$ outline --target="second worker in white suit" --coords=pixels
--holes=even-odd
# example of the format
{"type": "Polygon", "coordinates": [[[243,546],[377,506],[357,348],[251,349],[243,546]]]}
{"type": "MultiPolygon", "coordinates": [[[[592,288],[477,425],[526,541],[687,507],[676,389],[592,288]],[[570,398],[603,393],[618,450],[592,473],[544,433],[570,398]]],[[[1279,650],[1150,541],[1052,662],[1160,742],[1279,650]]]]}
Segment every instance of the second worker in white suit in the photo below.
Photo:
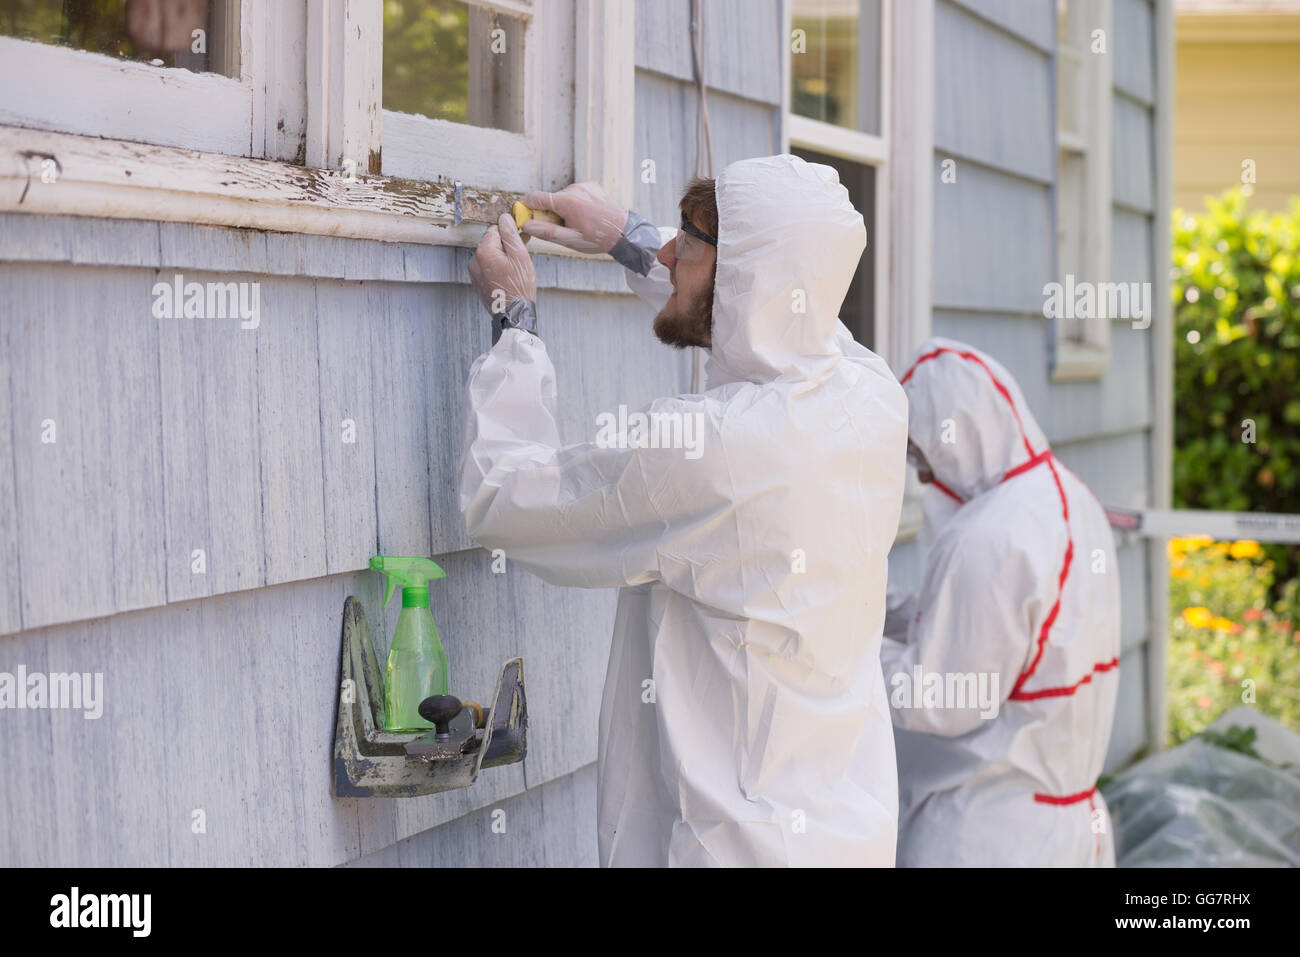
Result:
{"type": "Polygon", "coordinates": [[[901,380],[909,401],[909,454],[927,488],[922,541],[928,548],[920,590],[908,598],[892,590],[882,657],[896,727],[900,783],[899,866],[1114,866],[1114,848],[1105,802],[1095,787],[1107,751],[1117,698],[1120,639],[1119,583],[1112,535],[1104,511],[1087,487],[1055,457],[1013,377],[989,355],[959,342],[935,338],[926,344],[901,380]]]}

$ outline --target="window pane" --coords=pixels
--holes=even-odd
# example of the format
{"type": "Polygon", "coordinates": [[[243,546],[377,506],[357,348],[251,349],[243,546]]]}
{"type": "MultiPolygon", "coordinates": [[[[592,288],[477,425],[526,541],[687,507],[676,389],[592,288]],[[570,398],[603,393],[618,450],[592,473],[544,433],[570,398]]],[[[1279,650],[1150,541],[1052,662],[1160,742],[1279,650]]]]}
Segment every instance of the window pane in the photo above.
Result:
{"type": "Polygon", "coordinates": [[[793,0],[792,27],[796,31],[792,43],[792,72],[791,108],[793,113],[840,126],[879,135],[880,0],[793,0]]]}
{"type": "Polygon", "coordinates": [[[160,66],[239,77],[239,0],[0,0],[0,34],[160,66]]]}
{"type": "Polygon", "coordinates": [[[502,15],[456,0],[384,0],[383,108],[450,121],[519,132],[523,130],[522,76],[524,23],[519,19],[502,15]]]}
{"type": "Polygon", "coordinates": [[[869,348],[874,348],[875,258],[874,250],[876,241],[875,186],[876,169],[871,166],[792,146],[791,152],[809,162],[827,165],[837,170],[841,184],[847,189],[851,203],[863,216],[867,231],[867,246],[838,315],[856,340],[869,348]]]}

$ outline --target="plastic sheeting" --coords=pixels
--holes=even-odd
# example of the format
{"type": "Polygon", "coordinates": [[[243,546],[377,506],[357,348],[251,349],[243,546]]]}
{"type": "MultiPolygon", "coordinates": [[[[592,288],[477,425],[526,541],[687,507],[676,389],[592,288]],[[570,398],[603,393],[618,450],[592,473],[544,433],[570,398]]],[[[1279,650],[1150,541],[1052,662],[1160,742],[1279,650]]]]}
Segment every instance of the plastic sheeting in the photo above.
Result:
{"type": "Polygon", "coordinates": [[[1300,736],[1249,709],[1240,707],[1217,720],[1210,730],[1221,732],[1234,725],[1256,728],[1255,748],[1259,758],[1210,743],[1199,737],[1142,761],[1123,772],[1102,789],[1111,811],[1120,867],[1231,867],[1300,866],[1300,736]]]}

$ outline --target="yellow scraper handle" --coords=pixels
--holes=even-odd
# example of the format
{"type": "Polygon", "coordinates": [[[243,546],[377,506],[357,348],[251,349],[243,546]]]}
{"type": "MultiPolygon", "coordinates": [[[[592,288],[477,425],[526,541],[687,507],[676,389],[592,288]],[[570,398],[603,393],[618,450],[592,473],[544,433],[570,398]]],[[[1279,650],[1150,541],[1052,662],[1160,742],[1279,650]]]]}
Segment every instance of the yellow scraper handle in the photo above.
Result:
{"type": "MultiPolygon", "coordinates": [[[[516,200],[513,205],[512,210],[516,228],[521,230],[524,223],[532,219],[554,223],[562,223],[561,218],[553,212],[544,210],[536,210],[516,200]]],[[[527,234],[522,234],[525,242],[531,237],[527,234]]]]}

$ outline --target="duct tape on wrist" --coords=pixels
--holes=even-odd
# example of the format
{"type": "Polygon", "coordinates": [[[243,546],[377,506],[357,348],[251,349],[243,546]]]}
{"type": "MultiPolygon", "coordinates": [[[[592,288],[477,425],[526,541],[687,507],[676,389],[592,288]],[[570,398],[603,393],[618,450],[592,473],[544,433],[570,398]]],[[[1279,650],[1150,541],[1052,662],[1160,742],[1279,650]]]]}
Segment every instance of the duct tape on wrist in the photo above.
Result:
{"type": "Polygon", "coordinates": [[[635,212],[630,212],[622,236],[610,251],[611,257],[627,268],[643,276],[647,275],[656,260],[661,241],[658,229],[635,212]]]}
{"type": "Polygon", "coordinates": [[[538,324],[535,304],[532,300],[524,299],[517,299],[508,306],[505,312],[492,314],[493,339],[491,343],[496,344],[505,329],[516,328],[534,335],[538,334],[537,328],[538,324]]]}

